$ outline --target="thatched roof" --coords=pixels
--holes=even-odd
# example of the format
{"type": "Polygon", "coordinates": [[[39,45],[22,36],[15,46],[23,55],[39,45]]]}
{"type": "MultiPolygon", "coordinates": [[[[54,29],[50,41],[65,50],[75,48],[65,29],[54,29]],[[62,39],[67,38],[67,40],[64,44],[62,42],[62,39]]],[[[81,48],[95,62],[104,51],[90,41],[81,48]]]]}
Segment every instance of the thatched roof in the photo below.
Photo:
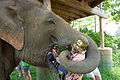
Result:
{"type": "Polygon", "coordinates": [[[92,15],[96,15],[100,16],[104,18],[107,18],[107,16],[101,12],[98,8],[94,7],[96,6],[102,2],[103,1],[105,0],[51,0],[52,11],[54,12],[63,18],[67,21],[70,21],[84,17],[86,17],[92,15]]]}

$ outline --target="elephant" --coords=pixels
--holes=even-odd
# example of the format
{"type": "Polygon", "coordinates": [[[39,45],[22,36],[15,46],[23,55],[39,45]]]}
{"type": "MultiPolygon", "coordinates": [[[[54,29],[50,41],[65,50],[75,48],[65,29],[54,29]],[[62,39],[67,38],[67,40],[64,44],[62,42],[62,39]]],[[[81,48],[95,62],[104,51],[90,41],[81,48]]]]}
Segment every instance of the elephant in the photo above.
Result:
{"type": "Polygon", "coordinates": [[[49,69],[49,62],[47,58],[48,53],[51,48],[51,46],[55,45],[66,46],[72,44],[75,40],[79,39],[83,41],[83,43],[88,44],[86,53],[87,55],[85,60],[76,62],[75,61],[71,61],[66,57],[69,53],[69,51],[63,51],[61,54],[59,59],[60,63],[66,70],[77,73],[86,73],[90,72],[96,68],[96,67],[99,63],[99,52],[95,43],[90,37],[85,34],[82,33],[75,30],[63,19],[50,10],[48,10],[44,4],[43,4],[38,0],[0,0],[0,80],[6,80],[21,60],[38,67],[43,67],[49,69]]]}

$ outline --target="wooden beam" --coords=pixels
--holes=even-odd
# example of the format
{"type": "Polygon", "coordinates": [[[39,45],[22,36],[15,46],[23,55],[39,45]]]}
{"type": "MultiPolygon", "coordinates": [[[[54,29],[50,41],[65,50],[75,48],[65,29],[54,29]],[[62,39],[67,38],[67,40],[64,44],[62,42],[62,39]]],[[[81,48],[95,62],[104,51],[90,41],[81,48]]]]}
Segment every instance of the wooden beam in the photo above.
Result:
{"type": "Polygon", "coordinates": [[[55,8],[52,9],[52,10],[59,15],[62,15],[67,16],[73,18],[79,18],[81,17],[72,13],[66,12],[62,10],[55,8]]]}
{"type": "Polygon", "coordinates": [[[57,1],[57,2],[65,5],[69,7],[74,8],[87,13],[93,15],[97,15],[103,18],[107,18],[107,15],[103,14],[100,10],[93,8],[92,8],[88,5],[83,6],[82,4],[81,6],[81,3],[75,0],[54,0],[52,1],[57,1]]]}
{"type": "Polygon", "coordinates": [[[90,5],[92,7],[94,7],[99,4],[103,1],[105,0],[95,0],[91,2],[90,5]]]}
{"type": "Polygon", "coordinates": [[[65,12],[74,13],[72,14],[78,15],[82,17],[86,17],[87,16],[86,13],[83,12],[74,8],[69,7],[62,4],[60,4],[56,2],[53,1],[52,4],[52,8],[54,8],[62,10],[65,12]]]}
{"type": "Polygon", "coordinates": [[[103,18],[106,18],[107,20],[107,15],[103,13],[101,13],[103,12],[95,8],[91,8],[89,11],[94,14],[99,16],[103,18]]]}
{"type": "Polygon", "coordinates": [[[95,0],[85,0],[88,2],[93,2],[95,0]]]}
{"type": "Polygon", "coordinates": [[[55,11],[54,7],[52,10],[54,10],[52,11],[56,13],[54,14],[56,14],[64,19],[67,19],[67,21],[70,20],[70,21],[75,19],[75,17],[69,16],[68,13],[63,14],[65,13],[60,13],[60,11],[59,10],[55,11]]]}

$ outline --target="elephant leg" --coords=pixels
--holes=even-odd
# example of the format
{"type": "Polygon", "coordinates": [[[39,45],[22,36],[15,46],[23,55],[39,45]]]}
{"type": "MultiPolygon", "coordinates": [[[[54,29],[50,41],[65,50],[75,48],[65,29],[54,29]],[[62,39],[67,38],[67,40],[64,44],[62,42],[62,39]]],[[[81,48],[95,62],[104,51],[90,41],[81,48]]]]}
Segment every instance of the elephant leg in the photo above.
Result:
{"type": "Polygon", "coordinates": [[[10,76],[8,76],[6,80],[10,80],[10,76]]]}
{"type": "Polygon", "coordinates": [[[2,49],[2,42],[0,40],[0,80],[6,80],[5,75],[5,69],[3,60],[2,49]]]}
{"type": "Polygon", "coordinates": [[[1,57],[0,59],[0,80],[6,80],[5,75],[5,71],[3,62],[1,61],[1,57]]]}

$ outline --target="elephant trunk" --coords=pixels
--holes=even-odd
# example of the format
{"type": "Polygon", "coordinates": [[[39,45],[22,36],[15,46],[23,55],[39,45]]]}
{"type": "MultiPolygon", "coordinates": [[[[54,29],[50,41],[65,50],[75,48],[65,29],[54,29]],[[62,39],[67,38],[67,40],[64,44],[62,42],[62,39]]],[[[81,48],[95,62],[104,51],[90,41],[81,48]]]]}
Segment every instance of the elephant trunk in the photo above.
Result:
{"type": "Polygon", "coordinates": [[[61,52],[60,56],[59,57],[60,64],[67,70],[74,73],[84,74],[92,71],[96,68],[99,63],[100,57],[99,59],[100,55],[99,53],[96,45],[92,39],[86,35],[82,34],[84,36],[88,39],[89,44],[86,50],[87,50],[86,54],[87,54],[85,59],[81,61],[73,61],[68,59],[67,57],[70,52],[69,51],[65,51],[61,52]]]}

